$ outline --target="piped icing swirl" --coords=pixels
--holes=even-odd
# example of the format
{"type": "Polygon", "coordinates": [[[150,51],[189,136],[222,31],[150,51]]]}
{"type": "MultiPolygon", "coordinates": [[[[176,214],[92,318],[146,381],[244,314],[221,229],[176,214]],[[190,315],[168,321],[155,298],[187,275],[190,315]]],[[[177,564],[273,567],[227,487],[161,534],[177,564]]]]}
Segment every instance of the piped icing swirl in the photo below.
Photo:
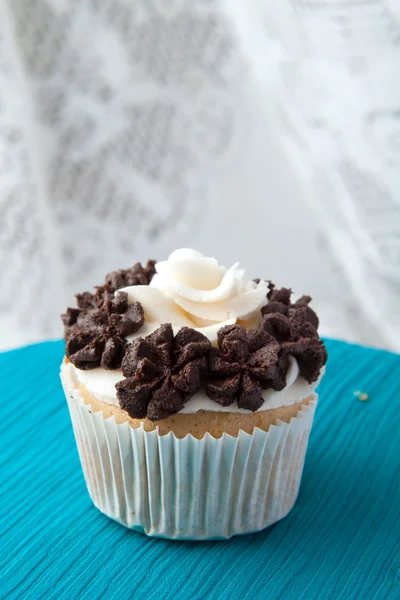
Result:
{"type": "Polygon", "coordinates": [[[258,282],[245,280],[245,271],[236,263],[228,268],[219,265],[215,258],[207,257],[196,251],[188,249],[181,249],[172,253],[166,261],[159,262],[155,264],[156,273],[152,280],[150,285],[160,290],[185,312],[194,323],[200,325],[217,325],[230,320],[236,320],[250,321],[266,302],[267,284],[264,280],[258,282]]]}
{"type": "Polygon", "coordinates": [[[228,269],[218,264],[216,260],[193,250],[182,249],[173,252],[167,260],[155,264],[155,273],[149,286],[131,286],[122,288],[121,292],[127,293],[130,302],[141,302],[145,316],[145,327],[135,336],[129,337],[130,341],[141,335],[149,335],[164,323],[171,323],[175,332],[181,327],[190,327],[203,334],[214,344],[217,340],[217,334],[221,327],[239,322],[246,323],[260,319],[260,310],[267,302],[268,283],[264,281],[257,283],[244,278],[244,271],[237,263],[228,269]]]}

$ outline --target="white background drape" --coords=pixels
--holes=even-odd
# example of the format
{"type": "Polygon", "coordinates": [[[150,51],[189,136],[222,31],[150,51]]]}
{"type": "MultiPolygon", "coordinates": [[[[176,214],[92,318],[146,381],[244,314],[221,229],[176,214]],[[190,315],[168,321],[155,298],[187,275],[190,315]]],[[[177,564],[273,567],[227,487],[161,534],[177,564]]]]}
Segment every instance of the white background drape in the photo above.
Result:
{"type": "Polygon", "coordinates": [[[164,258],[174,247],[189,246],[215,256],[225,265],[240,260],[251,277],[268,277],[301,293],[313,294],[325,334],[399,350],[400,346],[400,13],[398,1],[273,0],[86,0],[2,0],[0,10],[0,349],[62,335],[58,314],[75,294],[103,281],[104,273],[149,257],[164,258]]]}

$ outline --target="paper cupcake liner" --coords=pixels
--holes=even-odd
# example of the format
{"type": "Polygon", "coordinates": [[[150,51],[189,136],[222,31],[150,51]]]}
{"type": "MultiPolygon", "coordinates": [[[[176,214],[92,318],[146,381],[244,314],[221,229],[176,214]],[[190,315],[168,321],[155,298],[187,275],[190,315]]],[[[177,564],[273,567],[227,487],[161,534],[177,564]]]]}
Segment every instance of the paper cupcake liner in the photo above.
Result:
{"type": "Polygon", "coordinates": [[[151,536],[190,540],[225,539],[235,535],[259,531],[285,517],[294,505],[298,493],[309,436],[317,403],[317,395],[288,423],[279,421],[266,432],[257,428],[250,435],[241,430],[237,438],[224,433],[218,440],[207,433],[200,441],[189,434],[183,439],[179,439],[171,432],[161,437],[157,431],[145,432],[143,426],[133,430],[127,423],[117,424],[114,417],[104,418],[102,411],[93,413],[68,377],[66,370],[62,370],[62,380],[69,407],[83,471],[91,499],[100,511],[129,528],[151,536]]]}

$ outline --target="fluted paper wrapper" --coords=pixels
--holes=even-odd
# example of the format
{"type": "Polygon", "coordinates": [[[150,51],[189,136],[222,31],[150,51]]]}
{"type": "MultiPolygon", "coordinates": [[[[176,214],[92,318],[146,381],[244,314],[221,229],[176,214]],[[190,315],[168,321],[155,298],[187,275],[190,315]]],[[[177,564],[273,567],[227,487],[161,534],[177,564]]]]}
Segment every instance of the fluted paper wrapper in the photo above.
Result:
{"type": "Polygon", "coordinates": [[[288,423],[279,421],[266,432],[256,428],[251,435],[241,430],[237,438],[224,434],[218,440],[207,433],[200,441],[190,435],[178,440],[172,432],[162,437],[157,431],[145,432],[142,426],[135,430],[126,423],[117,424],[114,417],[104,418],[102,411],[93,413],[64,370],[61,376],[68,403],[84,475],[92,501],[101,512],[129,528],[156,537],[194,540],[225,539],[235,535],[258,531],[285,517],[294,505],[298,493],[308,441],[317,402],[317,395],[288,423]]]}

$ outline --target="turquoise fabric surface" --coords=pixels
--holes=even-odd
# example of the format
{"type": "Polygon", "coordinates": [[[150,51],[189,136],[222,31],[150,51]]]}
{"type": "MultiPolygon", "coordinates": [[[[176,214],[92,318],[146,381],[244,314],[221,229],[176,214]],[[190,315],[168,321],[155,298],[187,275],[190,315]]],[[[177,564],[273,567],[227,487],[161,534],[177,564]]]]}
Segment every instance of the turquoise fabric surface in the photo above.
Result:
{"type": "Polygon", "coordinates": [[[58,372],[63,353],[63,342],[46,343],[0,354],[2,409],[0,444],[1,486],[0,598],[23,599],[158,599],[216,598],[227,599],[373,599],[400,598],[400,355],[327,340],[329,359],[326,375],[320,387],[320,400],[310,441],[299,498],[292,512],[281,522],[259,533],[222,542],[175,542],[149,538],[125,529],[97,511],[87,494],[65,400],[60,385],[58,372]],[[355,390],[367,393],[370,399],[363,403],[354,395],[355,390]]]}

